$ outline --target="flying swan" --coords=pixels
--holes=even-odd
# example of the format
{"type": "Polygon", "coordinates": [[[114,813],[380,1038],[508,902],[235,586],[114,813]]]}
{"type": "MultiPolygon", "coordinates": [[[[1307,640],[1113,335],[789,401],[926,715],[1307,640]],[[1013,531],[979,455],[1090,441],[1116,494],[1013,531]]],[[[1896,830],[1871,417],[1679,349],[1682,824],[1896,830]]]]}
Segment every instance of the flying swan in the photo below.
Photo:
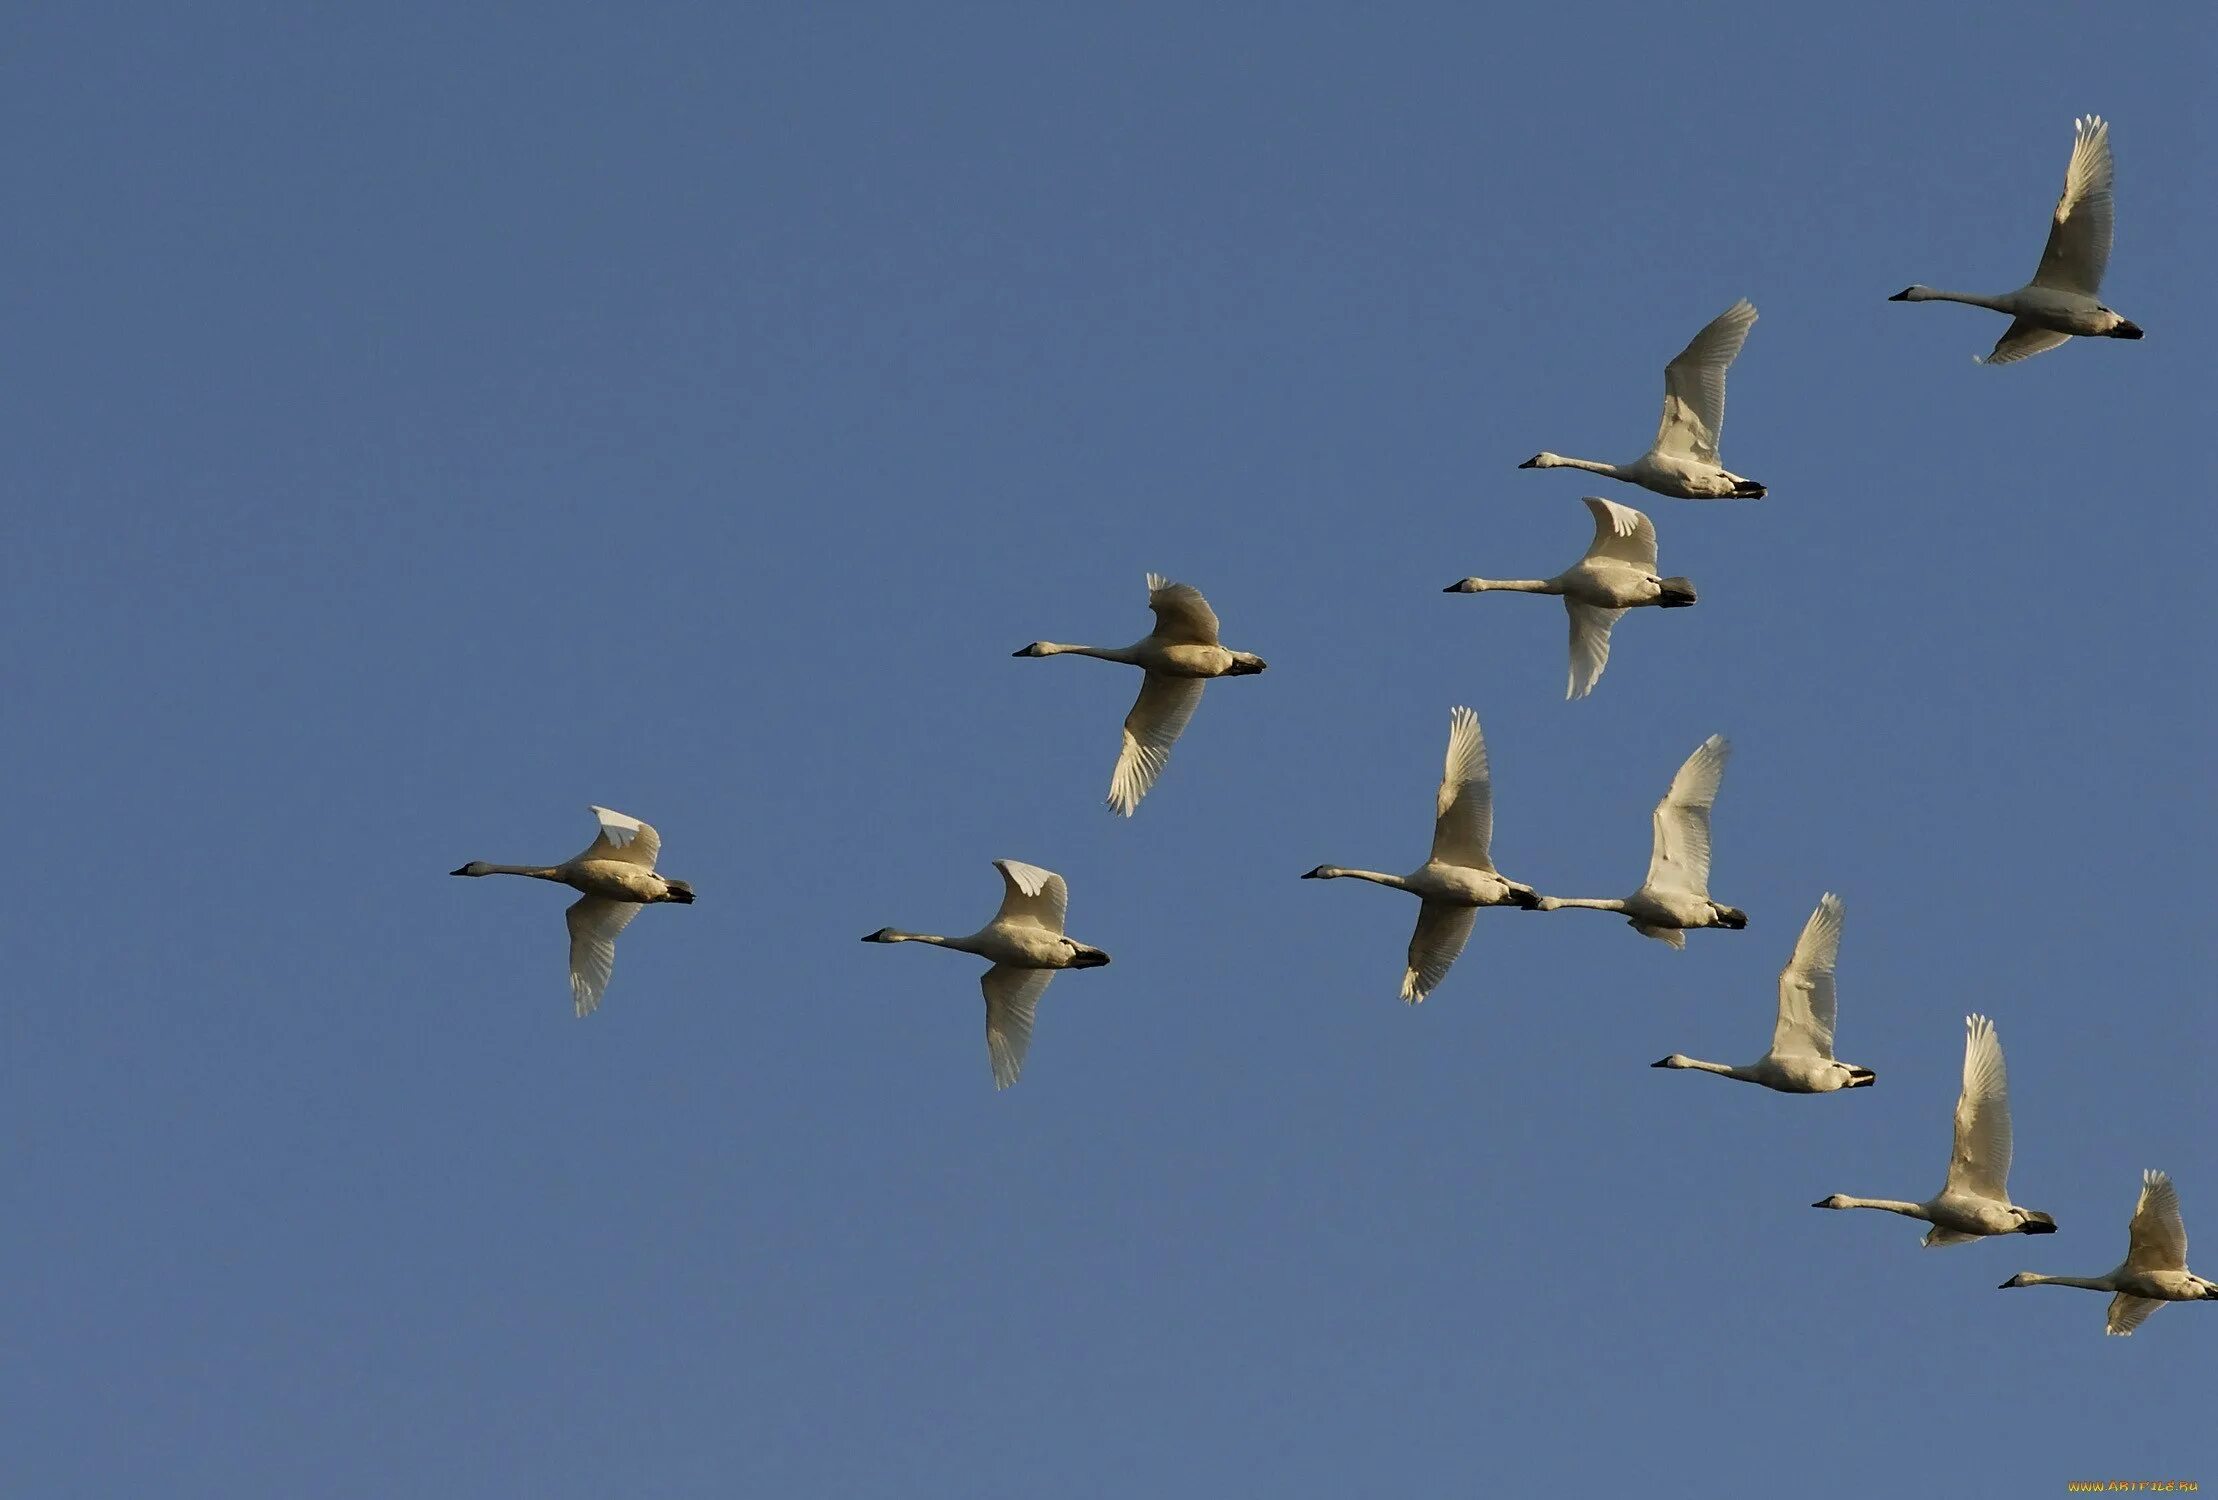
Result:
{"type": "Polygon", "coordinates": [[[1650,519],[1639,511],[1596,497],[1583,497],[1595,523],[1593,539],[1579,563],[1549,579],[1492,580],[1472,577],[1447,586],[1445,593],[1512,591],[1563,596],[1570,623],[1570,662],[1566,699],[1587,697],[1607,665],[1612,627],[1627,609],[1650,605],[1667,608],[1691,606],[1697,602],[1694,585],[1685,577],[1657,577],[1657,537],[1650,519]]]}
{"type": "Polygon", "coordinates": [[[1758,314],[1745,297],[1707,325],[1667,366],[1665,399],[1658,433],[1650,450],[1628,466],[1541,452],[1519,468],[1573,467],[1606,475],[1677,499],[1763,499],[1767,487],[1721,468],[1718,446],[1724,417],[1726,375],[1758,314]]]}
{"type": "Polygon", "coordinates": [[[1993,296],[1912,285],[1888,300],[1915,302],[1945,299],[2011,314],[2013,321],[1992,352],[1979,362],[1990,365],[2010,364],[2053,349],[2075,335],[2141,340],[2144,330],[2102,304],[2098,296],[2113,240],[2113,164],[2106,122],[2094,115],[2075,120],[2075,142],[2040,264],[2030,283],[2016,290],[1993,296]]]}
{"type": "Polygon", "coordinates": [[[980,979],[986,1006],[986,1033],[991,1067],[997,1090],[1017,1082],[1030,1044],[1038,1000],[1057,971],[1107,965],[1109,954],[1064,936],[1068,897],[1066,883],[1061,875],[1026,863],[1005,859],[993,861],[1004,881],[1004,896],[993,921],[976,933],[961,937],[947,937],[882,928],[861,940],[876,943],[920,942],[988,958],[993,964],[980,979]]]}
{"type": "Polygon", "coordinates": [[[1019,658],[1074,654],[1139,666],[1146,674],[1138,699],[1124,721],[1123,740],[1106,801],[1113,810],[1129,818],[1161,772],[1171,749],[1198,705],[1207,679],[1262,673],[1268,664],[1253,654],[1228,650],[1219,643],[1219,619],[1198,590],[1156,574],[1148,574],[1149,607],[1157,619],[1154,630],[1130,647],[1106,648],[1037,641],[1011,654],[1019,658]]]}
{"type": "Polygon", "coordinates": [[[1873,1070],[1835,1060],[1833,1049],[1836,1013],[1835,973],[1844,910],[1839,896],[1826,892],[1808,920],[1789,961],[1779,976],[1777,1014],[1771,1047],[1763,1057],[1745,1067],[1698,1060],[1674,1053],[1651,1065],[1657,1068],[1701,1070],[1787,1093],[1824,1093],[1874,1084],[1873,1070]]]}
{"type": "Polygon", "coordinates": [[[1531,887],[1507,880],[1496,871],[1490,856],[1492,812],[1488,759],[1478,719],[1470,707],[1453,707],[1445,768],[1436,799],[1436,820],[1430,856],[1425,864],[1407,877],[1320,864],[1302,879],[1357,878],[1418,895],[1421,905],[1401,986],[1401,998],[1413,1005],[1419,1003],[1440,983],[1469,940],[1480,907],[1514,905],[1529,908],[1539,899],[1531,887]]]}
{"type": "Polygon", "coordinates": [[[2115,1293],[2107,1314],[2106,1333],[2128,1337],[2151,1313],[2168,1301],[2218,1300],[2218,1285],[2186,1270],[2187,1239],[2175,1188],[2166,1173],[2150,1170],[2143,1173],[2143,1185],[2129,1227],[2129,1251],[2124,1263],[2104,1276],[2087,1278],[2048,1276],[2022,1271],[2000,1285],[2004,1289],[2042,1285],[2059,1285],[2115,1293]]]}
{"type": "Polygon", "coordinates": [[[552,867],[509,866],[473,861],[449,873],[455,876],[517,875],[563,883],[584,893],[565,911],[570,940],[569,967],[575,1014],[582,1018],[598,1007],[613,971],[615,941],[643,905],[665,902],[692,904],[696,894],[687,882],[669,879],[653,871],[661,840],[653,826],[606,807],[592,806],[600,826],[593,843],[576,857],[552,867]]]}

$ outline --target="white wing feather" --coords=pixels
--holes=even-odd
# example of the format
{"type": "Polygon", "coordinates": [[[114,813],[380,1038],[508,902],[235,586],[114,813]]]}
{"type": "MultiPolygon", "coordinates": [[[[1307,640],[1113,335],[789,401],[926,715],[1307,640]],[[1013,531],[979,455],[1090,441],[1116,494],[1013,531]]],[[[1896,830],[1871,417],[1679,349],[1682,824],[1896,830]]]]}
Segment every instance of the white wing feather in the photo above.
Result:
{"type": "Polygon", "coordinates": [[[1422,904],[1410,945],[1401,991],[1402,999],[1412,1004],[1420,1003],[1443,979],[1468,942],[1475,925],[1477,908],[1427,901],[1422,904]]]}
{"type": "Polygon", "coordinates": [[[2138,1271],[2161,1270],[2184,1271],[2186,1267],[2187,1237],[2176,1191],[2168,1175],[2160,1171],[2144,1171],[2142,1188],[2131,1223],[2127,1268],[2138,1271]]]}
{"type": "Polygon", "coordinates": [[[1604,558],[1629,563],[1652,573],[1657,567],[1657,537],[1651,521],[1641,511],[1598,497],[1582,497],[1593,516],[1595,524],[1594,536],[1584,556],[1590,560],[1604,558]]]}
{"type": "Polygon", "coordinates": [[[1140,694],[1125,721],[1122,743],[1107,801],[1112,810],[1129,817],[1160,775],[1172,747],[1186,727],[1203,694],[1203,679],[1171,677],[1147,673],[1140,694]]]}
{"type": "Polygon", "coordinates": [[[1807,921],[1788,964],[1779,976],[1778,1011],[1771,1051],[1778,1055],[1810,1055],[1832,1060],[1836,1017],[1835,971],[1842,928],[1843,906],[1839,896],[1827,892],[1807,921]]]}
{"type": "Polygon", "coordinates": [[[601,1001],[613,972],[616,940],[642,908],[638,903],[616,901],[588,894],[565,910],[566,922],[570,938],[569,967],[576,1016],[583,1017],[593,1012],[601,1001]]]}
{"type": "Polygon", "coordinates": [[[1654,449],[1661,453],[1689,456],[1703,463],[1717,464],[1724,411],[1727,370],[1740,351],[1758,313],[1744,297],[1707,325],[1666,368],[1666,395],[1654,449]]]}
{"type": "Polygon", "coordinates": [[[607,860],[633,864],[652,870],[661,848],[659,834],[650,824],[608,808],[595,805],[590,807],[601,825],[593,842],[577,856],[577,860],[607,860]]]}
{"type": "Polygon", "coordinates": [[[2007,1204],[2007,1182],[2013,1151],[2006,1065],[1995,1029],[1990,1019],[1977,1014],[1966,1017],[1966,1042],[1962,1086],[1954,1118],[1954,1143],[1945,1190],[1973,1194],[2007,1204]]]}
{"type": "Polygon", "coordinates": [[[2113,165],[2106,122],[2096,116],[2075,119],[2075,141],[2063,189],[2055,209],[2041,261],[2031,283],[2035,286],[2098,296],[2113,242],[2113,165]]]}
{"type": "Polygon", "coordinates": [[[1220,621],[1201,593],[1190,585],[1174,582],[1161,575],[1152,573],[1147,576],[1150,608],[1158,618],[1154,634],[1158,639],[1175,643],[1219,645],[1220,621]]]}
{"type": "Polygon", "coordinates": [[[1030,1045],[1038,1001],[1057,971],[995,964],[980,977],[986,1005],[986,1030],[989,1059],[997,1090],[1007,1088],[1018,1080],[1030,1045]]]}
{"type": "Polygon", "coordinates": [[[1664,799],[1657,806],[1652,816],[1653,850],[1645,887],[1656,890],[1668,890],[1707,901],[1711,845],[1711,815],[1731,746],[1720,736],[1712,735],[1683,763],[1664,799]]]}
{"type": "Polygon", "coordinates": [[[1436,821],[1431,852],[1431,859],[1466,868],[1491,871],[1491,790],[1488,758],[1478,718],[1469,707],[1458,706],[1451,710],[1451,731],[1446,754],[1444,772],[1436,797],[1436,821]]]}
{"type": "Polygon", "coordinates": [[[1060,874],[1018,861],[1001,859],[992,862],[1004,878],[1005,892],[995,919],[999,922],[1025,922],[1059,936],[1064,932],[1068,899],[1067,886],[1060,874]]]}
{"type": "Polygon", "coordinates": [[[1625,610],[1600,608],[1566,597],[1565,604],[1569,621],[1569,665],[1566,700],[1588,696],[1605,669],[1610,655],[1612,629],[1625,610]]]}

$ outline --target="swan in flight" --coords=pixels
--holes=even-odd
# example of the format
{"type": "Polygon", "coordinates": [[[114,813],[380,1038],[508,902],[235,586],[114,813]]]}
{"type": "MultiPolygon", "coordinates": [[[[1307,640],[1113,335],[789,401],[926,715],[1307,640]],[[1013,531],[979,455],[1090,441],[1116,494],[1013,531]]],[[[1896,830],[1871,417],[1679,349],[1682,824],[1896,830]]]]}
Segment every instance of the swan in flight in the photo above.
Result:
{"type": "Polygon", "coordinates": [[[1407,877],[1320,864],[1303,879],[1357,878],[1418,895],[1421,905],[1401,987],[1401,998],[1413,1005],[1421,1002],[1443,978],[1468,941],[1480,907],[1514,905],[1529,908],[1539,899],[1531,887],[1507,880],[1496,871],[1490,856],[1492,813],[1488,759],[1478,719],[1470,707],[1453,707],[1445,768],[1436,799],[1436,819],[1430,856],[1425,864],[1407,877]]]}
{"type": "Polygon", "coordinates": [[[2218,1284],[2186,1270],[2187,1239],[2175,1189],[2165,1172],[2144,1171],[2143,1184],[2129,1227],[2129,1251],[2124,1263],[2102,1277],[2076,1278],[2020,1272],[2001,1285],[2002,1289],[2043,1285],[2057,1285],[2115,1293],[2108,1309],[2106,1333],[2129,1336],[2151,1313],[2169,1301],[2218,1300],[2218,1284]]]}
{"type": "Polygon", "coordinates": [[[592,806],[600,828],[591,845],[574,858],[552,867],[509,866],[473,861],[449,873],[455,876],[517,875],[563,883],[584,894],[565,911],[570,940],[570,979],[576,1016],[587,1016],[599,1005],[613,971],[615,941],[643,905],[664,902],[691,904],[696,900],[693,888],[686,882],[667,878],[653,871],[661,840],[653,826],[606,807],[592,806]]]}
{"type": "Polygon", "coordinates": [[[1632,464],[1624,465],[1568,457],[1545,451],[1521,464],[1520,468],[1574,467],[1632,483],[1667,496],[1684,499],[1761,499],[1767,487],[1721,468],[1718,446],[1723,422],[1727,370],[1740,351],[1758,313],[1744,297],[1710,323],[1665,368],[1666,391],[1660,425],[1653,446],[1632,464]]]}
{"type": "Polygon", "coordinates": [[[1826,892],[1804,927],[1787,966],[1779,975],[1777,1016],[1771,1047],[1763,1057],[1745,1067],[1698,1060],[1674,1053],[1654,1063],[1652,1067],[1701,1070],[1788,1093],[1821,1093],[1872,1085],[1876,1077],[1872,1070],[1835,1060],[1833,1049],[1836,1012],[1835,972],[1844,911],[1840,897],[1826,892]]]}
{"type": "Polygon", "coordinates": [[[1013,653],[1017,658],[1075,654],[1142,667],[1146,675],[1138,698],[1125,720],[1122,743],[1107,799],[1110,808],[1129,818],[1155,781],[1200,700],[1207,679],[1262,673],[1268,664],[1253,654],[1228,650],[1219,641],[1219,619],[1198,590],[1155,574],[1148,574],[1149,607],[1157,619],[1154,630],[1130,647],[1106,648],[1037,641],[1013,653]]]}
{"type": "Polygon", "coordinates": [[[993,965],[980,977],[986,1008],[987,1046],[996,1089],[1007,1088],[1018,1080],[1028,1050],[1039,999],[1058,970],[1100,967],[1111,962],[1107,953],[1064,936],[1068,886],[1061,875],[1026,863],[1005,859],[993,861],[1004,881],[1004,896],[994,919],[978,932],[964,937],[947,937],[882,928],[861,940],[876,943],[920,942],[988,958],[993,965]]]}
{"type": "Polygon", "coordinates": [[[1943,1191],[1922,1203],[1832,1195],[1812,1205],[1822,1209],[1881,1209],[1928,1222],[1925,1247],[1956,1245],[1990,1235],[2055,1233],[2057,1225],[2050,1215],[2016,1206],[2009,1201],[2007,1182],[2012,1156],[2012,1134],[2004,1056],[1991,1020],[1976,1014],[1967,1017],[1962,1086],[1954,1117],[1954,1143],[1943,1191]]]}
{"type": "Polygon", "coordinates": [[[1683,950],[1685,930],[1707,927],[1746,928],[1746,913],[1712,901],[1708,894],[1711,814],[1730,747],[1721,736],[1713,735],[1697,748],[1676,773],[1669,790],[1654,810],[1652,860],[1645,883],[1631,897],[1622,899],[1538,898],[1534,910],[1591,909],[1623,913],[1637,932],[1683,950]]]}
{"type": "Polygon", "coordinates": [[[2014,319],[1992,352],[1979,362],[1991,365],[2012,363],[2053,349],[2075,335],[2141,340],[2144,330],[2101,303],[2099,293],[2113,239],[2113,165],[2106,122],[2094,115],[2075,120],[2075,142],[2038,270],[2026,286],[1998,295],[1951,292],[1914,284],[1888,300],[1915,302],[1943,299],[2008,313],[2014,319]]]}
{"type": "Polygon", "coordinates": [[[1609,661],[1611,628],[1627,609],[1647,605],[1669,608],[1691,606],[1697,602],[1694,586],[1686,577],[1657,577],[1657,537],[1649,517],[1638,511],[1594,496],[1583,498],[1596,523],[1593,538],[1581,561],[1550,579],[1491,580],[1467,577],[1443,590],[1452,593],[1512,591],[1563,596],[1570,626],[1570,667],[1566,699],[1588,696],[1609,661]]]}

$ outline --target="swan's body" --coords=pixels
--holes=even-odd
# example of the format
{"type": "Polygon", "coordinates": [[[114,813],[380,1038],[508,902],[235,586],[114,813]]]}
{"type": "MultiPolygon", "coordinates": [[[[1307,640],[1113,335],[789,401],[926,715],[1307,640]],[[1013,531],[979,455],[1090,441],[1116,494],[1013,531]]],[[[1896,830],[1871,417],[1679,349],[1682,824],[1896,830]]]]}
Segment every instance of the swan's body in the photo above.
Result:
{"type": "Polygon", "coordinates": [[[1697,603],[1694,585],[1686,578],[1657,576],[1657,537],[1650,519],[1639,511],[1594,496],[1582,500],[1594,517],[1594,535],[1584,556],[1572,567],[1549,579],[1501,580],[1466,578],[1445,588],[1446,592],[1514,591],[1563,596],[1570,626],[1570,666],[1566,698],[1586,697],[1608,664],[1612,628],[1623,611],[1640,606],[1683,607],[1697,603]]]}
{"type": "Polygon", "coordinates": [[[2099,294],[2113,239],[2113,165],[2105,121],[2093,116],[2075,120],[2075,143],[2039,267],[2030,284],[2000,295],[1952,292],[1914,284],[1888,300],[1916,302],[1943,299],[2008,313],[2013,321],[1991,353],[1979,362],[1994,365],[2015,362],[2057,347],[2073,335],[2141,339],[2144,331],[2102,303],[2099,294]]]}
{"type": "Polygon", "coordinates": [[[643,905],[670,902],[690,905],[696,897],[689,883],[668,879],[653,870],[661,842],[654,827],[611,809],[593,806],[601,827],[592,844],[573,859],[552,867],[509,866],[474,861],[450,873],[457,876],[515,875],[561,882],[584,894],[565,911],[570,940],[570,975],[575,1013],[582,1018],[597,1008],[612,974],[615,941],[643,905]]]}
{"type": "Polygon", "coordinates": [[[1451,711],[1451,730],[1443,776],[1436,798],[1436,819],[1430,858],[1407,877],[1322,864],[1306,874],[1305,879],[1356,878],[1410,892],[1422,901],[1410,946],[1400,994],[1407,1003],[1419,1004],[1442,979],[1468,942],[1478,908],[1508,905],[1530,907],[1539,899],[1533,889],[1499,875],[1491,860],[1491,786],[1487,755],[1478,720],[1472,709],[1458,706],[1451,711]]]}
{"type": "Polygon", "coordinates": [[[1138,699],[1125,720],[1122,744],[1107,800],[1112,810],[1129,817],[1161,772],[1171,748],[1188,723],[1208,679],[1261,673],[1268,664],[1253,654],[1229,650],[1220,644],[1218,618],[1198,590],[1151,573],[1148,577],[1149,607],[1158,620],[1154,631],[1130,647],[1106,648],[1039,641],[1012,653],[1020,658],[1075,654],[1142,667],[1146,676],[1138,699]]]}
{"type": "Polygon", "coordinates": [[[2218,1284],[2190,1273],[2186,1267],[2187,1238],[2175,1188],[2162,1171],[2144,1171],[2142,1188],[2129,1227],[2129,1252],[2124,1262],[2104,1276],[2084,1278],[2048,1276],[2022,1271],[2001,1285],[2003,1289],[2041,1285],[2058,1285],[2114,1293],[2106,1321],[2106,1333],[2129,1336],[2156,1308],[2169,1301],[2218,1300],[2218,1284]]]}
{"type": "Polygon", "coordinates": [[[1722,468],[1718,446],[1723,422],[1727,370],[1741,349],[1758,313],[1744,298],[1707,325],[1666,367],[1666,396],[1656,438],[1650,449],[1631,464],[1621,465],[1542,452],[1518,467],[1525,468],[1571,467],[1606,475],[1674,498],[1695,499],[1764,498],[1766,486],[1722,468]]]}
{"type": "Polygon", "coordinates": [[[992,965],[980,979],[985,1002],[989,1059],[997,1090],[1018,1080],[1028,1050],[1038,1002],[1056,971],[1108,965],[1109,954],[1064,936],[1068,896],[1066,883],[1059,874],[1013,860],[995,860],[1006,890],[994,919],[978,932],[956,938],[882,928],[861,940],[879,943],[919,942],[983,957],[992,965]]]}
{"type": "Polygon", "coordinates": [[[1789,962],[1779,975],[1777,1015],[1771,1047],[1763,1057],[1745,1067],[1708,1062],[1673,1053],[1651,1066],[1705,1071],[1789,1093],[1821,1093],[1871,1085],[1877,1077],[1871,1070],[1835,1060],[1833,1049],[1836,1013],[1835,972],[1844,911],[1839,897],[1827,892],[1809,918],[1789,962]]]}
{"type": "Polygon", "coordinates": [[[1835,1194],[1812,1206],[1833,1209],[1868,1208],[1897,1213],[1927,1222],[1931,1226],[1923,1241],[1926,1248],[1959,1244],[1981,1237],[2013,1233],[2046,1234],[2057,1229],[2052,1216],[2011,1204],[2007,1187],[2013,1144],[2005,1062],[1992,1021],[1977,1014],[1966,1017],[1966,1040],[1961,1091],[1955,1110],[1952,1154],[1943,1191],[1922,1203],[1860,1198],[1835,1194]]]}
{"type": "Polygon", "coordinates": [[[1710,818],[1730,747],[1721,736],[1712,735],[1683,764],[1652,817],[1652,857],[1646,881],[1631,897],[1620,899],[1539,897],[1535,910],[1590,909],[1620,912],[1640,934],[1683,949],[1685,931],[1704,927],[1745,928],[1746,913],[1713,901],[1708,894],[1710,855],[1710,818]]]}

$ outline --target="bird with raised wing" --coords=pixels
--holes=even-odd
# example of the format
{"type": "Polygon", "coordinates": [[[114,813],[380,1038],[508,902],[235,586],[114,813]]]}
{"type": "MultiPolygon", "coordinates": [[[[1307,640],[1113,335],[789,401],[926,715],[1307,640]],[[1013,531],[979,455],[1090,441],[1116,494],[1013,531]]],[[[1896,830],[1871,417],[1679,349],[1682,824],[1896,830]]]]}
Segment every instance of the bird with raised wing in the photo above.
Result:
{"type": "Polygon", "coordinates": [[[1064,936],[1068,894],[1063,876],[1030,864],[1005,859],[993,861],[1004,882],[1004,896],[993,920],[976,933],[955,938],[882,928],[861,940],[876,943],[918,942],[984,957],[992,963],[980,980],[986,1008],[986,1032],[990,1063],[997,1090],[1017,1082],[1030,1045],[1038,1001],[1057,971],[1103,966],[1111,962],[1108,953],[1064,936]]]}
{"type": "Polygon", "coordinates": [[[1833,1052],[1836,1014],[1835,974],[1844,908],[1839,897],[1827,892],[1807,921],[1788,963],[1779,975],[1777,1012],[1771,1048],[1755,1063],[1739,1066],[1705,1061],[1673,1053],[1651,1065],[1657,1068],[1698,1070],[1756,1084],[1780,1092],[1811,1094],[1868,1086],[1877,1080],[1873,1070],[1837,1060],[1833,1052]]]}
{"type": "Polygon", "coordinates": [[[2029,284],[1999,295],[1944,291],[1922,285],[1912,285],[1887,300],[1914,302],[1941,300],[1983,307],[2010,315],[2012,322],[1990,354],[1976,360],[1989,366],[2013,363],[2058,347],[2074,335],[2139,340],[2144,330],[2103,304],[2099,294],[2113,242],[2113,166],[2107,123],[2098,116],[2075,119],[2075,139],[2063,189],[2055,208],[2041,261],[2029,284]]]}
{"type": "Polygon", "coordinates": [[[1694,585],[1685,577],[1660,577],[1657,573],[1657,536],[1649,518],[1637,510],[1596,497],[1583,498],[1594,519],[1594,535],[1581,561],[1551,578],[1498,580],[1468,577],[1446,587],[1445,593],[1511,591],[1562,596],[1569,619],[1571,657],[1566,699],[1586,697],[1608,664],[1612,629],[1625,610],[1641,606],[1686,607],[1698,602],[1694,585]]]}
{"type": "Polygon", "coordinates": [[[1683,763],[1652,816],[1652,857],[1646,881],[1631,897],[1621,899],[1540,897],[1534,910],[1589,909],[1621,913],[1640,934],[1683,949],[1685,931],[1708,927],[1746,928],[1746,912],[1711,900],[1708,891],[1711,845],[1710,819],[1730,747],[1722,736],[1712,735],[1683,763]]]}
{"type": "Polygon", "coordinates": [[[2098,1277],[2081,1278],[2020,1272],[2001,1284],[2001,1290],[2047,1284],[2114,1293],[2105,1322],[2108,1335],[2129,1335],[2165,1302],[2218,1300],[2218,1284],[2189,1272],[2186,1267],[2187,1239],[2176,1190],[2166,1173],[2149,1169],[2143,1173],[2142,1187],[2129,1227],[2129,1249],[2126,1259],[2115,1270],[2098,1277]]]}
{"type": "Polygon", "coordinates": [[[1942,1192],[1923,1202],[1861,1198],[1836,1193],[1811,1205],[1827,1209],[1875,1209],[1899,1214],[1929,1223],[1923,1243],[1928,1248],[1961,1244],[1982,1237],[2014,1233],[2053,1234],[2058,1226],[2050,1215],[2012,1204],[2006,1186],[2014,1151],[2005,1059],[1992,1021],[1976,1014],[1966,1017],[1966,1040],[1961,1091],[1955,1110],[1953,1149],[1942,1192]]]}
{"type": "Polygon", "coordinates": [[[689,883],[659,875],[654,869],[661,841],[652,825],[605,807],[592,806],[600,827],[591,845],[574,858],[550,867],[511,866],[474,861],[449,873],[456,876],[516,875],[562,883],[584,894],[565,911],[570,940],[569,969],[575,1014],[582,1018],[598,1007],[613,972],[615,942],[643,905],[661,903],[692,904],[696,896],[689,883]]]}
{"type": "Polygon", "coordinates": [[[1321,864],[1304,875],[1305,879],[1355,878],[1409,892],[1422,902],[1401,985],[1401,998],[1413,1005],[1419,1003],[1440,983],[1469,940],[1479,908],[1510,905],[1530,908],[1539,898],[1532,888],[1499,875],[1491,859],[1492,801],[1488,758],[1478,719],[1470,707],[1453,707],[1444,773],[1436,796],[1436,819],[1430,856],[1424,865],[1405,876],[1321,864]]]}
{"type": "Polygon", "coordinates": [[[1141,667],[1146,675],[1138,698],[1125,720],[1120,754],[1114,768],[1107,803],[1115,812],[1129,817],[1160,775],[1170,752],[1197,707],[1207,679],[1262,673],[1268,665],[1259,656],[1226,648],[1220,643],[1218,617],[1198,590],[1155,574],[1148,574],[1149,607],[1157,619],[1154,631],[1129,647],[1108,648],[1037,641],[1011,654],[1017,657],[1079,655],[1141,667]]]}
{"type": "Polygon", "coordinates": [[[1766,486],[1722,468],[1719,447],[1724,413],[1727,370],[1738,355],[1758,314],[1745,297],[1705,326],[1667,366],[1665,399],[1657,437],[1649,450],[1634,462],[1623,465],[1542,452],[1518,466],[1522,468],[1577,468],[1641,486],[1669,497],[1687,499],[1763,499],[1766,486]]]}

